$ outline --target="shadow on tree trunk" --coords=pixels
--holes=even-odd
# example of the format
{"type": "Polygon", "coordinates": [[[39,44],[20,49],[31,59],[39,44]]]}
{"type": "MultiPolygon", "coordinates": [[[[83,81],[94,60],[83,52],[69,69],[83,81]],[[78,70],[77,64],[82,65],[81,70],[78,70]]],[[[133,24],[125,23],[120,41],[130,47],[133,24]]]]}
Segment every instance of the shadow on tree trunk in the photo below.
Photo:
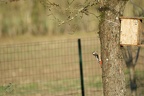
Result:
{"type": "Polygon", "coordinates": [[[131,96],[137,96],[137,86],[135,72],[135,67],[137,63],[140,51],[140,47],[137,48],[136,53],[133,53],[132,51],[132,47],[130,46],[126,46],[128,47],[123,47],[123,51],[121,52],[123,52],[123,56],[125,60],[126,64],[127,67],[129,71],[130,85],[129,84],[131,91],[131,96]],[[133,55],[136,54],[135,56],[133,55]]]}

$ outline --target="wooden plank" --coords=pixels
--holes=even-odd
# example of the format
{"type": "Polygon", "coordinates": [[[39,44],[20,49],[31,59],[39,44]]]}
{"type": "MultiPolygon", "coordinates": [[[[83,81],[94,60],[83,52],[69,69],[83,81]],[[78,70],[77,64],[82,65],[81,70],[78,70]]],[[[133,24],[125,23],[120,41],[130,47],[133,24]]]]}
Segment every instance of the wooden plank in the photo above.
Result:
{"type": "Polygon", "coordinates": [[[125,19],[136,19],[140,20],[144,19],[144,17],[120,17],[120,20],[125,19]]]}
{"type": "Polygon", "coordinates": [[[120,39],[120,43],[123,44],[127,44],[130,45],[128,44],[135,45],[139,45],[140,43],[140,33],[142,28],[141,27],[141,21],[136,19],[121,19],[121,32],[120,36],[121,34],[120,39]]]}
{"type": "Polygon", "coordinates": [[[120,44],[121,48],[123,46],[135,46],[140,47],[144,47],[144,44],[136,45],[124,44],[120,44]]]}

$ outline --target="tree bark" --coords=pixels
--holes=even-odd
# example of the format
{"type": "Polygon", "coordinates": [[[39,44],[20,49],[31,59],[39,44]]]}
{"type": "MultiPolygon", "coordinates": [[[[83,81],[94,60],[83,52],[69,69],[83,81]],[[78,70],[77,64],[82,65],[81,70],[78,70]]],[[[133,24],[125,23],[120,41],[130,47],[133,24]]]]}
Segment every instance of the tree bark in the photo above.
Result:
{"type": "Polygon", "coordinates": [[[122,54],[120,46],[120,22],[119,18],[120,14],[120,8],[124,7],[123,4],[118,1],[120,0],[107,0],[106,5],[102,7],[100,11],[103,11],[102,14],[100,25],[100,31],[99,36],[100,34],[101,49],[101,53],[102,57],[101,57],[103,62],[102,69],[102,74],[103,86],[104,96],[125,96],[126,89],[125,84],[125,78],[123,70],[123,65],[125,65],[125,63],[122,54]]]}

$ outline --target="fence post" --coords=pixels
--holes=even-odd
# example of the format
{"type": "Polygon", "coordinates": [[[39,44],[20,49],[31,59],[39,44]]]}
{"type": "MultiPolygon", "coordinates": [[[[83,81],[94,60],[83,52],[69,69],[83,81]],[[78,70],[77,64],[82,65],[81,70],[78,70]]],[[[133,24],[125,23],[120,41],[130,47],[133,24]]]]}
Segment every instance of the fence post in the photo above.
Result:
{"type": "Polygon", "coordinates": [[[82,57],[82,52],[81,45],[81,41],[82,40],[78,39],[78,46],[79,58],[79,62],[80,70],[80,74],[81,86],[81,90],[82,96],[86,96],[85,95],[84,82],[83,71],[82,57]]]}

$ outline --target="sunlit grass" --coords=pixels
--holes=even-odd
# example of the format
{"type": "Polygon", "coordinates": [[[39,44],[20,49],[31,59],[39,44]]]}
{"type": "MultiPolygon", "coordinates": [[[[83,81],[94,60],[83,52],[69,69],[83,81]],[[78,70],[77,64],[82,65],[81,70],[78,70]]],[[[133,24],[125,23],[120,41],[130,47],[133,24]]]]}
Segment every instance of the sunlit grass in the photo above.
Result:
{"type": "MultiPolygon", "coordinates": [[[[17,96],[21,95],[21,96],[25,95],[25,96],[29,94],[37,94],[42,92],[46,92],[50,94],[60,93],[61,94],[66,94],[67,92],[76,91],[76,92],[79,91],[79,92],[81,91],[80,78],[76,78],[78,79],[65,79],[56,81],[44,82],[39,83],[37,82],[36,84],[36,82],[20,85],[16,84],[10,87],[4,86],[0,86],[0,96],[4,96],[2,95],[7,94],[7,96],[12,95],[16,96],[19,95],[17,96]]],[[[93,83],[94,78],[88,78],[91,79],[90,81],[86,82],[86,86],[85,89],[90,88],[97,89],[101,89],[102,87],[102,82],[100,81],[94,81],[93,83]]],[[[99,78],[98,76],[97,78],[99,78]]]]}

